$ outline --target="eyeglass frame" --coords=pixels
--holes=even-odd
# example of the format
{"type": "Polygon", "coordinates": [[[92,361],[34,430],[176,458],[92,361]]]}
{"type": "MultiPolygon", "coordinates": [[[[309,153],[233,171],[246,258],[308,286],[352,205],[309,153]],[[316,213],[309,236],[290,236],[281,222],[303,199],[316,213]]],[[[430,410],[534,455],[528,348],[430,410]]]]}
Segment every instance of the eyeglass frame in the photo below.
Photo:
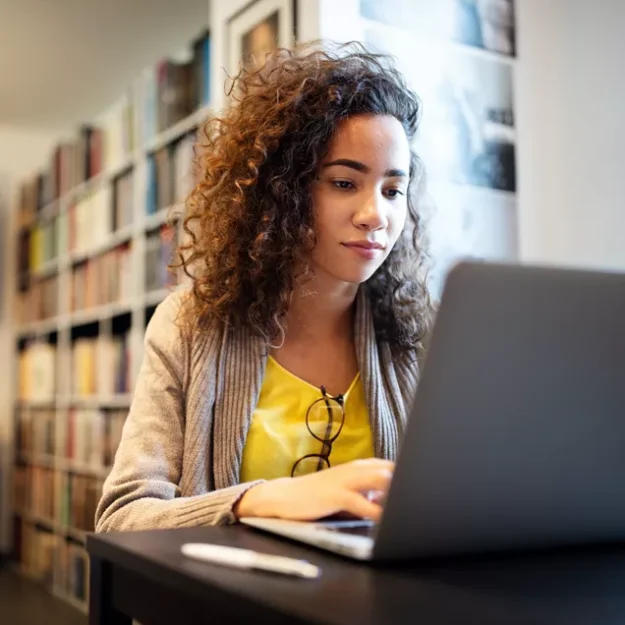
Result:
{"type": "Polygon", "coordinates": [[[340,434],[345,424],[345,398],[343,394],[333,396],[328,393],[325,386],[320,386],[322,397],[314,401],[309,407],[306,413],[305,423],[309,432],[315,439],[323,444],[323,446],[320,453],[308,454],[301,457],[293,464],[291,472],[291,477],[295,477],[295,470],[299,463],[308,458],[318,458],[319,460],[317,471],[322,470],[322,463],[325,463],[329,469],[331,465],[329,458],[332,450],[332,445],[336,440],[340,434]],[[326,435],[323,439],[313,432],[309,424],[309,418],[312,410],[319,402],[325,402],[328,415],[328,422],[326,431],[326,435]],[[329,401],[331,400],[335,402],[341,407],[341,423],[335,435],[328,439],[328,434],[331,432],[333,423],[332,411],[329,401]],[[323,452],[327,449],[327,452],[323,452]]]}

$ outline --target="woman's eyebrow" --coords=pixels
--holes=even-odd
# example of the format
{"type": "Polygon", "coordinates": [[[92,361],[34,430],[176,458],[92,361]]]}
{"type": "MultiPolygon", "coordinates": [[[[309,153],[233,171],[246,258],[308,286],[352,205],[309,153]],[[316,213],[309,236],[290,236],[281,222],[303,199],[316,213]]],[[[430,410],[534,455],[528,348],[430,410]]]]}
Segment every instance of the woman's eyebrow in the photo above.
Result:
{"type": "MultiPolygon", "coordinates": [[[[350,168],[363,173],[370,173],[371,169],[368,165],[359,161],[341,158],[342,159],[337,159],[324,164],[323,167],[326,168],[333,166],[342,166],[350,168]]],[[[407,173],[400,169],[390,169],[385,172],[385,177],[407,177],[407,173]]]]}

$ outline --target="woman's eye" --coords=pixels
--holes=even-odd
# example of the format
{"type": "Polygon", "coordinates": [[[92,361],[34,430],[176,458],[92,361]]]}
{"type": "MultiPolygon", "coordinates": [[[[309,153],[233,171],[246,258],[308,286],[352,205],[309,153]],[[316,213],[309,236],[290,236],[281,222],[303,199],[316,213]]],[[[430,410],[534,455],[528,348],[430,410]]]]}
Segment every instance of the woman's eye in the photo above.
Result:
{"type": "Polygon", "coordinates": [[[390,188],[392,189],[388,189],[387,188],[386,193],[389,198],[394,199],[402,195],[404,195],[403,194],[402,190],[398,189],[390,188]]]}
{"type": "Polygon", "coordinates": [[[334,180],[332,182],[335,187],[346,190],[354,188],[354,186],[352,182],[345,180],[334,180]]]}

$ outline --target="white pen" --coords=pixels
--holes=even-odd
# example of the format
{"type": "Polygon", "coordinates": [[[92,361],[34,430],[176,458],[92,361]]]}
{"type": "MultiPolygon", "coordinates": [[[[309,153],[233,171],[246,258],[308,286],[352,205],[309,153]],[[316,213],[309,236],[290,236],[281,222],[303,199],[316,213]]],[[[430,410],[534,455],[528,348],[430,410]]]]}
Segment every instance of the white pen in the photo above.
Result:
{"type": "Polygon", "coordinates": [[[321,569],[307,561],[255,552],[251,550],[203,543],[188,543],[182,545],[181,551],[185,556],[215,564],[244,569],[255,569],[310,579],[320,577],[321,569]]]}

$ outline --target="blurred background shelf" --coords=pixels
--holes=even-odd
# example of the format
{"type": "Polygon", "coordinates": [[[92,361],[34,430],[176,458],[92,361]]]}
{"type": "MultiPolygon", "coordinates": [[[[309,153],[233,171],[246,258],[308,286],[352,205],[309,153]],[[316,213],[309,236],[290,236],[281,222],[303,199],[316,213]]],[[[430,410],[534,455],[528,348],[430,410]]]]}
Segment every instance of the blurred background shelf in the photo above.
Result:
{"type": "Polygon", "coordinates": [[[143,221],[143,228],[146,230],[151,230],[158,227],[163,225],[169,220],[172,209],[166,208],[160,210],[154,214],[146,216],[143,221]]]}
{"type": "Polygon", "coordinates": [[[96,408],[101,407],[118,408],[125,408],[129,407],[132,400],[132,395],[129,393],[125,394],[109,395],[79,396],[70,396],[60,398],[59,403],[67,407],[74,406],[82,408],[96,408]]]}
{"type": "Polygon", "coordinates": [[[114,248],[132,239],[134,234],[134,228],[133,224],[129,224],[107,235],[102,242],[89,249],[71,252],[69,256],[69,264],[75,265],[109,251],[114,248]]]}
{"type": "Polygon", "coordinates": [[[210,117],[211,111],[211,106],[203,106],[195,112],[181,120],[166,130],[158,134],[146,143],[145,148],[145,152],[155,152],[172,143],[190,132],[195,131],[200,124],[210,117]]]}
{"type": "Polygon", "coordinates": [[[173,260],[183,215],[184,199],[195,184],[192,165],[197,128],[209,117],[210,39],[208,29],[196,20],[194,33],[180,52],[153,61],[101,115],[65,134],[52,149],[46,167],[21,184],[17,214],[16,245],[17,257],[14,317],[19,322],[14,332],[16,375],[12,504],[13,555],[20,571],[81,611],[87,612],[89,566],[85,546],[86,534],[94,529],[94,517],[104,481],[110,472],[131,402],[143,349],[143,335],[152,312],[178,283],[177,273],[167,269],[173,260]]]}

